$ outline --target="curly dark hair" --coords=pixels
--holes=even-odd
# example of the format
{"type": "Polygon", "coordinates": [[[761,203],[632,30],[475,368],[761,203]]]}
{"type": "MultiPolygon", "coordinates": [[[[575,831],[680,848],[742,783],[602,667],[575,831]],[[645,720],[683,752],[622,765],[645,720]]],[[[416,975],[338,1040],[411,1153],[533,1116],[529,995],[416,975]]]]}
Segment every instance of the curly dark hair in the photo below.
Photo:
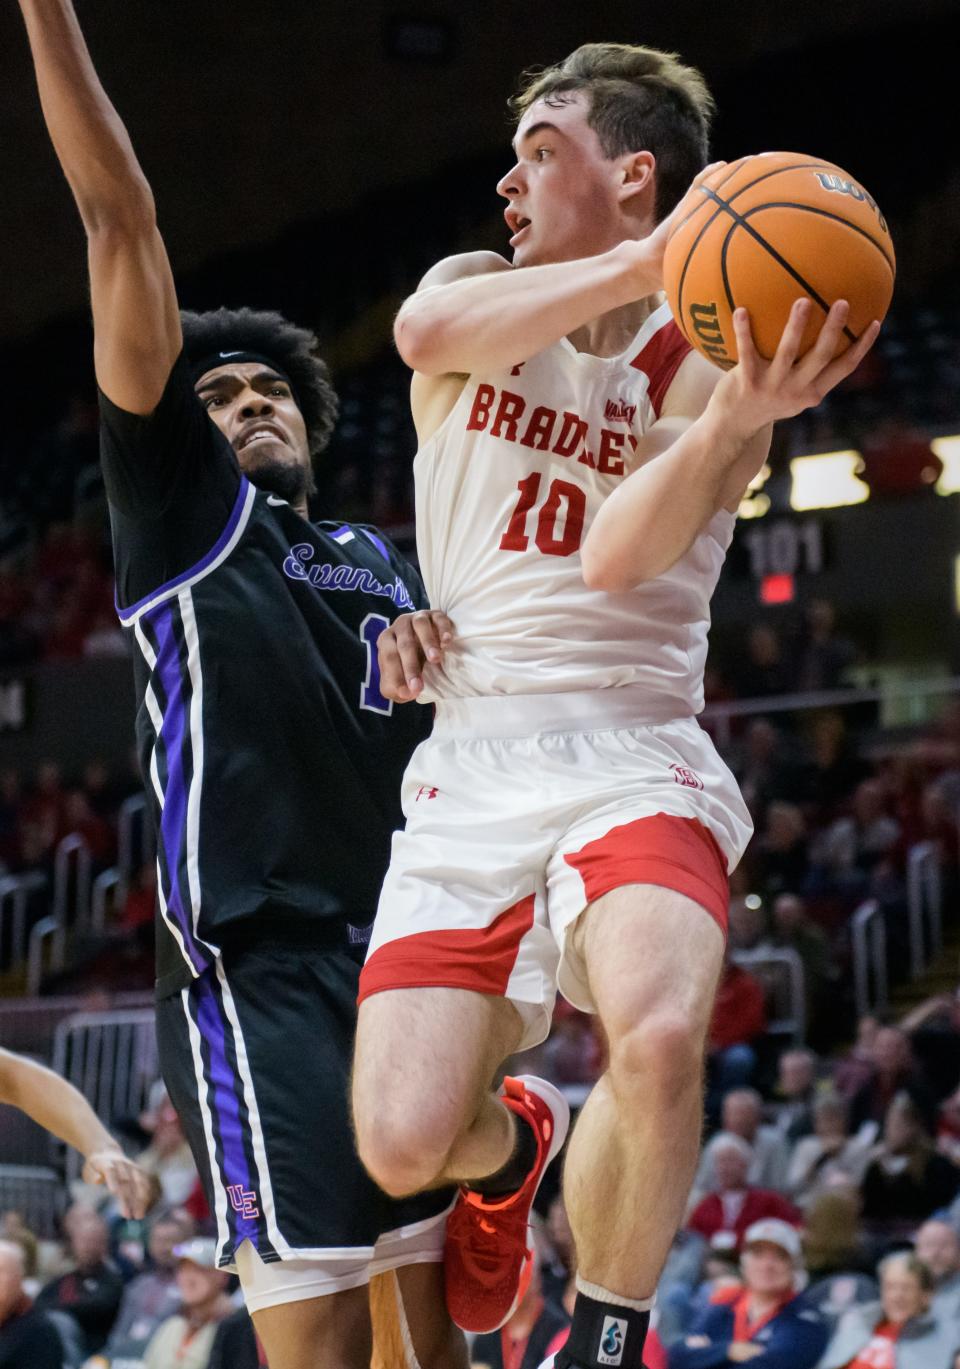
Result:
{"type": "Polygon", "coordinates": [[[707,159],[710,125],[715,105],[701,72],[680,62],[677,55],[641,46],[613,43],[589,43],[578,48],[564,60],[546,68],[525,72],[520,89],[508,103],[517,122],[531,105],[542,98],[549,106],[566,104],[573,92],[584,90],[590,98],[588,123],[597,133],[604,157],[612,159],[644,148],[656,157],[656,219],[661,220],[676,206],[707,159]]]}
{"type": "Polygon", "coordinates": [[[290,322],[278,312],[222,308],[202,313],[180,311],[184,350],[188,361],[195,362],[220,351],[243,350],[256,352],[274,360],[279,369],[289,378],[307,429],[310,454],[315,463],[328,444],[339,412],[339,402],[330,380],[328,368],[316,352],[319,345],[315,334],[290,322]]]}

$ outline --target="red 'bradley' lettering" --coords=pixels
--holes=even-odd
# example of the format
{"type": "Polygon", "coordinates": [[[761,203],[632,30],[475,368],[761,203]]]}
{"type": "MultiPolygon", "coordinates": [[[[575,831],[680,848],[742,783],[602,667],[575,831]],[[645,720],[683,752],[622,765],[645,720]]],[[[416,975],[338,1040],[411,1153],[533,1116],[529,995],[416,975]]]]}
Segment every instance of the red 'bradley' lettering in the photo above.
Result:
{"type": "Polygon", "coordinates": [[[490,412],[496,392],[494,387],[486,383],[481,383],[478,387],[467,426],[468,431],[474,430],[481,431],[486,428],[489,418],[490,412]]]}
{"type": "Polygon", "coordinates": [[[517,442],[517,428],[518,420],[526,406],[524,398],[505,390],[501,394],[496,416],[490,430],[492,436],[503,437],[512,442],[517,442]]]}
{"type": "MultiPolygon", "coordinates": [[[[620,432],[603,427],[599,428],[599,444],[596,453],[589,446],[590,429],[587,420],[567,409],[560,414],[550,406],[540,405],[533,408],[521,430],[521,421],[527,412],[527,401],[519,395],[504,389],[498,394],[495,386],[482,382],[477,388],[466,426],[468,431],[489,431],[491,436],[522,445],[532,450],[548,451],[606,475],[623,476],[626,472],[624,453],[628,443],[631,451],[637,450],[637,438],[631,432],[620,432]]],[[[628,416],[628,406],[621,405],[614,421],[625,421],[628,416]]]]}
{"type": "Polygon", "coordinates": [[[545,406],[539,406],[534,409],[524,433],[520,440],[522,445],[538,450],[547,450],[557,418],[556,411],[545,406]]]}

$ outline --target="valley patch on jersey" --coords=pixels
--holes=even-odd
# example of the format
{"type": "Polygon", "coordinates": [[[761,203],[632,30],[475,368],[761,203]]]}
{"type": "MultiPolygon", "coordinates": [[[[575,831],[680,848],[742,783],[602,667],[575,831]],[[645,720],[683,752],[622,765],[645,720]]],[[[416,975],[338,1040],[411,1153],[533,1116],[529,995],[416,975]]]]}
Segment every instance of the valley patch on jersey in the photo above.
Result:
{"type": "Polygon", "coordinates": [[[178,992],[211,965],[229,932],[250,920],[325,921],[363,925],[372,920],[394,830],[403,823],[399,797],[404,766],[431,724],[427,709],[395,709],[380,693],[376,638],[401,613],[427,604],[418,574],[375,529],[335,522],[312,524],[277,497],[255,489],[240,473],[232,449],[198,403],[181,358],[153,415],[146,419],[126,413],[101,396],[103,467],[111,513],[120,621],[134,634],[138,751],[157,833],[159,886],[158,993],[178,992]]]}

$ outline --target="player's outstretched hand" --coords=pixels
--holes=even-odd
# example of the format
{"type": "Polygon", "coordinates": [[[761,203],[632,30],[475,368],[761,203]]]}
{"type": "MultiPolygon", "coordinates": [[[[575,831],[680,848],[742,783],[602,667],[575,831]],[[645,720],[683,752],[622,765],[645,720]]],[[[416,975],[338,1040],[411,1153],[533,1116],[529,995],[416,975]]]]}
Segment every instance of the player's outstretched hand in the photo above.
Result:
{"type": "Polygon", "coordinates": [[[422,671],[425,663],[442,665],[444,653],[453,641],[454,625],[446,615],[438,610],[420,610],[399,616],[379,637],[377,642],[380,673],[380,692],[388,699],[401,703],[415,700],[423,689],[422,671]]]}
{"type": "Polygon", "coordinates": [[[754,343],[747,309],[736,309],[733,318],[739,357],[738,364],[721,378],[709,403],[712,410],[720,415],[727,431],[736,438],[744,441],[768,425],[796,415],[820,403],[831,390],[857,368],[874,343],[881,327],[878,321],[872,322],[849,348],[834,358],[834,353],[842,339],[849,312],[848,302],[840,299],[833,304],[812,347],[801,357],[798,353],[813,304],[804,297],[795,301],[772,361],[760,356],[754,343]]]}
{"type": "Polygon", "coordinates": [[[122,1214],[127,1218],[142,1218],[155,1200],[155,1180],[126,1156],[118,1147],[94,1152],[87,1158],[81,1175],[87,1184],[103,1184],[117,1200],[122,1214]]]}

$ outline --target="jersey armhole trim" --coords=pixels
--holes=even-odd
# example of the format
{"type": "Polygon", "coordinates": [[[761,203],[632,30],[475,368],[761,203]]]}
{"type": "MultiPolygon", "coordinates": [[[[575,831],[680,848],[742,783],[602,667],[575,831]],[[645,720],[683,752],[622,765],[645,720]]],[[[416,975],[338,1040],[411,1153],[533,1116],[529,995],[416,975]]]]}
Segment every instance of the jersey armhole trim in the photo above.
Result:
{"type": "Polygon", "coordinates": [[[121,623],[125,627],[133,626],[143,615],[167,600],[183,589],[192,585],[212,572],[231,554],[247,525],[256,495],[256,488],[242,476],[240,486],[232,509],[222,533],[212,548],[200,561],[137,602],[128,608],[123,608],[115,597],[116,610],[121,623]]]}

